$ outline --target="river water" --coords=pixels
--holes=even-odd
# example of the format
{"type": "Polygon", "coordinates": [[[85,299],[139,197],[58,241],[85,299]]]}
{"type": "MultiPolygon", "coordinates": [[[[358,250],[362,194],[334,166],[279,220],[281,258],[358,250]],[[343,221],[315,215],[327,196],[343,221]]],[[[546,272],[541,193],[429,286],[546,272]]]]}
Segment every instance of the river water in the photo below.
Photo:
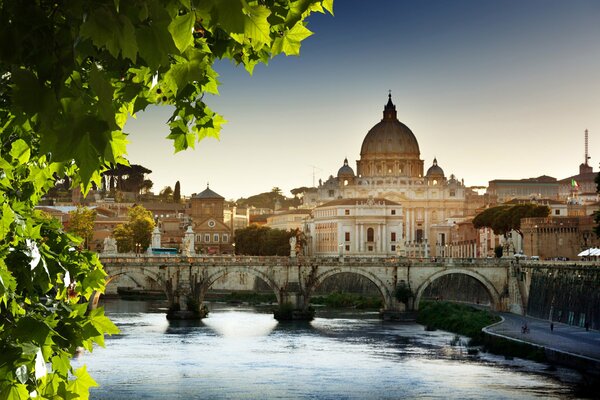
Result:
{"type": "Polygon", "coordinates": [[[483,354],[469,357],[464,346],[453,344],[455,335],[442,331],[426,332],[419,324],[382,322],[374,312],[317,311],[318,318],[309,323],[277,323],[268,311],[250,307],[213,304],[208,318],[198,323],[168,323],[160,304],[108,299],[105,305],[106,312],[120,328],[121,334],[106,338],[106,348],[98,348],[75,359],[74,366],[87,365],[88,370],[100,386],[91,390],[91,399],[404,399],[418,398],[439,399],[492,399],[573,398],[573,382],[578,379],[577,373],[564,369],[548,372],[547,365],[483,354]]]}

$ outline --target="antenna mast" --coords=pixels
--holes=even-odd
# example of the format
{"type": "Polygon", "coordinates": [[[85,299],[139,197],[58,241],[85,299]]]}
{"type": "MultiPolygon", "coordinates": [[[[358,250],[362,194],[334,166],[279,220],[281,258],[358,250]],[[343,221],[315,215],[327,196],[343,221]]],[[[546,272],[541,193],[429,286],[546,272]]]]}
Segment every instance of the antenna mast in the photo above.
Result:
{"type": "Polygon", "coordinates": [[[585,133],[585,164],[587,167],[588,163],[589,158],[590,159],[588,151],[588,131],[586,128],[585,133]]]}

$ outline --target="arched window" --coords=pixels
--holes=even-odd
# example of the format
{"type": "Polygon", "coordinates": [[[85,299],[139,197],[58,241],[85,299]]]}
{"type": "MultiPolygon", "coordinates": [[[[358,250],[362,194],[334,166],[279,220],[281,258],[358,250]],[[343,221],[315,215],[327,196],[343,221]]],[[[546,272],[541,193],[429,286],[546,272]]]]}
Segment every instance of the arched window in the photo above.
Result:
{"type": "Polygon", "coordinates": [[[367,241],[369,242],[373,242],[374,240],[374,229],[372,228],[368,228],[367,231],[367,241]]]}

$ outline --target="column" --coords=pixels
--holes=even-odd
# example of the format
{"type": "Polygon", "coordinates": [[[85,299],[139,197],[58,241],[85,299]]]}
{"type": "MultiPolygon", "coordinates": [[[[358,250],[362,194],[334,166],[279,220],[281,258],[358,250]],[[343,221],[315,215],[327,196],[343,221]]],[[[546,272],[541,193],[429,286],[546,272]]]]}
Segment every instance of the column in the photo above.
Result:
{"type": "Polygon", "coordinates": [[[429,212],[428,211],[428,207],[424,208],[424,239],[428,240],[429,239],[428,235],[429,227],[429,220],[428,216],[429,212]]]}
{"type": "Polygon", "coordinates": [[[384,252],[386,255],[389,251],[389,243],[387,229],[387,224],[384,222],[382,225],[382,232],[383,230],[382,237],[383,237],[382,244],[384,251],[384,252]]]}
{"type": "Polygon", "coordinates": [[[355,251],[357,254],[360,250],[359,245],[359,225],[357,222],[355,225],[355,233],[354,237],[355,247],[354,245],[355,251]]]}

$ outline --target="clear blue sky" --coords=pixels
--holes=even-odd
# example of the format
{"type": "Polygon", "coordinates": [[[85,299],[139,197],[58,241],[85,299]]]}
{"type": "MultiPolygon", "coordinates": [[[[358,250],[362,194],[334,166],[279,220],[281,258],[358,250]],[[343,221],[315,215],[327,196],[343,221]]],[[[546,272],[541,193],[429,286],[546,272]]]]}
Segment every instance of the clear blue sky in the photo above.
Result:
{"type": "Polygon", "coordinates": [[[579,164],[584,161],[584,130],[589,128],[591,164],[597,171],[600,158],[600,0],[537,0],[477,1],[415,0],[411,1],[337,0],[334,4],[335,17],[317,14],[309,18],[309,28],[315,32],[302,46],[300,57],[277,57],[267,66],[258,66],[251,78],[243,69],[226,62],[218,63],[222,95],[208,98],[207,103],[229,121],[222,130],[220,141],[209,139],[200,142],[195,149],[173,155],[166,122],[171,111],[155,107],[128,123],[126,130],[130,133],[129,160],[151,169],[155,192],[180,180],[183,195],[201,191],[209,181],[211,189],[231,200],[281,187],[288,196],[290,188],[313,185],[313,170],[317,180],[336,174],[346,156],[354,170],[364,136],[380,119],[390,89],[400,118],[416,135],[427,170],[435,156],[448,177],[452,172],[467,185],[487,185],[488,180],[525,178],[546,174],[560,179],[577,173],[579,164]]]}

